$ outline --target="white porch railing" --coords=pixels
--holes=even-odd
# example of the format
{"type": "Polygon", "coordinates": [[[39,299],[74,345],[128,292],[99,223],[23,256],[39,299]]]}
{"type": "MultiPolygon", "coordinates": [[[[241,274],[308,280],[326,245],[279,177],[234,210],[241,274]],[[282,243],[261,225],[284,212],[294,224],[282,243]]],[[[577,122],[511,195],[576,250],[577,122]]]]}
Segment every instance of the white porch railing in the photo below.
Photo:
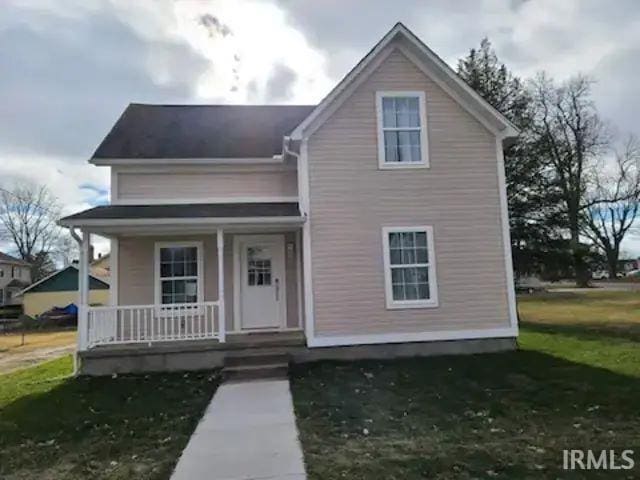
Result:
{"type": "Polygon", "coordinates": [[[87,348],[103,345],[162,342],[209,339],[217,339],[221,342],[225,342],[225,322],[220,320],[220,310],[219,302],[205,302],[199,303],[163,305],[147,305],[87,307],[87,348]]]}

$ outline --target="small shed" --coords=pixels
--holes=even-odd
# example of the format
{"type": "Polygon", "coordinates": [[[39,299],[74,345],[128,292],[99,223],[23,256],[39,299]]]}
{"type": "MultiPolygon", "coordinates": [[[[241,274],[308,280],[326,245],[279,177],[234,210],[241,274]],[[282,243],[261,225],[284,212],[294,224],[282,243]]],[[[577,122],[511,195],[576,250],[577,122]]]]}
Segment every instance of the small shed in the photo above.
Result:
{"type": "MultiPolygon", "coordinates": [[[[22,291],[24,313],[32,317],[38,316],[54,307],[63,307],[71,303],[78,304],[78,270],[76,266],[70,265],[38,281],[22,291]]],[[[107,305],[109,301],[109,284],[94,276],[90,276],[90,305],[107,305]]]]}

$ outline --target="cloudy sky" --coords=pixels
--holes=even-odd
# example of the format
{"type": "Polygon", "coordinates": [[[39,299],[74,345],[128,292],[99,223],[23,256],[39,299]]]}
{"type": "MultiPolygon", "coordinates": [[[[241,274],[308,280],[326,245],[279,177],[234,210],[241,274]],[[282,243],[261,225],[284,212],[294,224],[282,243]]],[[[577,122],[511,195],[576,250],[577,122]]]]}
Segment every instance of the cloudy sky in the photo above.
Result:
{"type": "MultiPolygon", "coordinates": [[[[0,187],[25,179],[49,185],[69,212],[107,201],[108,169],[90,166],[87,159],[129,102],[187,103],[316,103],[342,77],[396,21],[402,21],[452,66],[485,35],[492,41],[502,61],[524,78],[544,69],[559,80],[581,71],[598,80],[593,93],[602,115],[621,132],[640,132],[637,114],[640,110],[640,4],[634,0],[616,0],[614,9],[607,0],[470,0],[466,1],[394,0],[393,9],[387,0],[214,0],[208,1],[42,0],[2,0],[0,20],[0,187]]],[[[640,255],[640,240],[634,239],[626,244],[627,252],[640,255]]]]}

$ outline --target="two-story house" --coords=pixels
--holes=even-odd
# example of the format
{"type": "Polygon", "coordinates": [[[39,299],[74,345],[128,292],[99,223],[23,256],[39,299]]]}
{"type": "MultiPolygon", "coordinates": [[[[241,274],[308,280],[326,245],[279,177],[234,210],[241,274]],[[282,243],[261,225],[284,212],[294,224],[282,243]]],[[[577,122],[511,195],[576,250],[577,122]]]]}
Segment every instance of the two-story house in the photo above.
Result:
{"type": "Polygon", "coordinates": [[[29,263],[4,253],[0,251],[0,307],[10,305],[19,305],[22,299],[16,294],[31,283],[31,269],[29,263]]]}
{"type": "Polygon", "coordinates": [[[502,145],[518,135],[515,127],[462,81],[445,63],[402,24],[396,24],[318,105],[129,105],[91,158],[91,164],[111,168],[111,203],[61,219],[82,245],[81,271],[86,278],[91,233],[111,238],[111,307],[87,308],[86,280],[80,289],[79,351],[85,373],[102,373],[140,369],[200,368],[223,362],[228,352],[243,346],[289,346],[294,359],[492,351],[513,348],[518,331],[511,260],[502,145]]]}

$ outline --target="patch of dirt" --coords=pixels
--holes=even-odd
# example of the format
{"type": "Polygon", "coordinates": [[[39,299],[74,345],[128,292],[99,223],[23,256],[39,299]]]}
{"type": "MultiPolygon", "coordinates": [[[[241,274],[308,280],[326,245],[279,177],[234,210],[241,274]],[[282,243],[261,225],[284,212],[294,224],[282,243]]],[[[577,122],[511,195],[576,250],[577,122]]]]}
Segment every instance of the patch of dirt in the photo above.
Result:
{"type": "Polygon", "coordinates": [[[35,349],[25,352],[5,354],[7,353],[0,353],[0,373],[6,373],[38,364],[74,352],[76,348],[75,342],[67,345],[50,348],[35,349]]]}

